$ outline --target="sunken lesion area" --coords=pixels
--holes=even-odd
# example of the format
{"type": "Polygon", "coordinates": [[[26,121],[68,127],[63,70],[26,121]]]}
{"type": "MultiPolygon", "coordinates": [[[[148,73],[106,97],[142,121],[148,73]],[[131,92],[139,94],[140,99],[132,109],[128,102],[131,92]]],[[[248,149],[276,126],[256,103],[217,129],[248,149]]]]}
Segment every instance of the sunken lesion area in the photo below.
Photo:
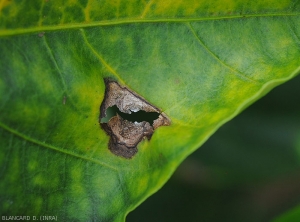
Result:
{"type": "Polygon", "coordinates": [[[106,90],[104,99],[100,107],[100,116],[99,120],[101,127],[110,137],[108,148],[114,154],[129,159],[133,157],[138,151],[137,146],[142,140],[146,139],[150,140],[155,130],[161,126],[167,126],[171,124],[170,119],[162,112],[159,109],[152,105],[139,95],[125,87],[120,85],[119,83],[109,78],[104,78],[106,90]]]}

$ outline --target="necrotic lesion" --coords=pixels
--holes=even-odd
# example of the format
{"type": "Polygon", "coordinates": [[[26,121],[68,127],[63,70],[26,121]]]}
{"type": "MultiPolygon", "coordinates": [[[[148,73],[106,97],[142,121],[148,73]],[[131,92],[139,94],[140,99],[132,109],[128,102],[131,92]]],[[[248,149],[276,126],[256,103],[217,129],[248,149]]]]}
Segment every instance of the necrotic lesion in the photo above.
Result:
{"type": "Polygon", "coordinates": [[[100,107],[100,116],[99,118],[101,127],[110,137],[108,147],[111,152],[118,156],[124,157],[128,159],[132,158],[138,151],[137,146],[143,139],[150,139],[155,130],[156,129],[161,126],[166,126],[170,125],[170,119],[157,108],[137,94],[124,86],[119,85],[116,81],[109,79],[104,79],[105,85],[106,86],[105,95],[100,107]]]}
{"type": "Polygon", "coordinates": [[[124,113],[120,111],[116,105],[113,105],[115,106],[109,107],[106,111],[106,116],[103,118],[101,118],[101,123],[107,123],[110,119],[118,114],[119,115],[124,119],[125,119],[132,122],[141,122],[145,121],[150,123],[151,127],[153,124],[154,120],[156,120],[158,118],[160,114],[156,112],[148,112],[141,110],[140,110],[136,112],[131,112],[131,114],[124,113]]]}

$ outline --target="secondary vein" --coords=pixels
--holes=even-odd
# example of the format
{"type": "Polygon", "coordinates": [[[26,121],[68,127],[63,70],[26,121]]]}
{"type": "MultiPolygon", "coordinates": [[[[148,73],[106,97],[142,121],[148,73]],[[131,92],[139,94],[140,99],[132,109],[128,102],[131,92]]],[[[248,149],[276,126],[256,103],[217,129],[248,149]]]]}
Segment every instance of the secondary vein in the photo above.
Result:
{"type": "Polygon", "coordinates": [[[92,45],[90,43],[87,38],[85,33],[83,29],[80,29],[80,31],[83,37],[84,41],[88,47],[93,53],[100,61],[108,71],[116,77],[119,81],[121,83],[124,85],[125,85],[125,83],[119,74],[113,69],[111,65],[108,64],[100,53],[96,51],[92,45]]]}
{"type": "Polygon", "coordinates": [[[50,144],[48,144],[27,136],[19,132],[0,122],[0,127],[7,131],[8,132],[17,136],[27,141],[38,145],[44,147],[60,152],[68,155],[82,159],[88,161],[93,162],[99,165],[107,167],[113,170],[118,171],[117,169],[109,165],[98,160],[89,158],[75,153],[52,145],[50,144]]]}
{"type": "Polygon", "coordinates": [[[188,23],[188,26],[200,45],[215,59],[222,65],[233,72],[234,73],[238,76],[239,76],[257,84],[260,84],[257,81],[248,77],[244,74],[232,67],[227,64],[223,61],[212,51],[206,46],[197,34],[196,32],[190,23],[188,23]]]}

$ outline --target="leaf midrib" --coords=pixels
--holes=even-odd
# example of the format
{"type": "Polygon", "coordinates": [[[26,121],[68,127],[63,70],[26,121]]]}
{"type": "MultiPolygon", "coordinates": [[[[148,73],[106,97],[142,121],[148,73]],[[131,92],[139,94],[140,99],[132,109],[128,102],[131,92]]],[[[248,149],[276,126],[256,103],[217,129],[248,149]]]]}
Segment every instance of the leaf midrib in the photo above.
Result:
{"type": "Polygon", "coordinates": [[[171,18],[149,19],[122,19],[114,20],[100,21],[88,23],[76,23],[59,25],[47,26],[27,28],[15,29],[6,29],[0,30],[0,37],[25,34],[44,31],[53,31],[67,29],[74,29],[91,27],[102,26],[106,26],[123,25],[135,23],[163,23],[167,22],[178,23],[194,22],[201,21],[209,21],[229,19],[238,19],[243,18],[243,19],[259,17],[272,17],[295,16],[299,16],[300,14],[299,12],[297,13],[281,13],[259,14],[244,14],[240,15],[222,16],[211,17],[189,18],[171,18]]]}
{"type": "Polygon", "coordinates": [[[86,157],[82,155],[57,147],[47,143],[43,142],[40,141],[25,135],[19,132],[0,122],[0,128],[1,128],[12,134],[17,136],[27,141],[43,147],[51,149],[64,154],[70,155],[70,156],[82,159],[86,161],[92,162],[102,166],[107,167],[113,170],[118,171],[117,169],[112,166],[98,160],[86,157]]]}

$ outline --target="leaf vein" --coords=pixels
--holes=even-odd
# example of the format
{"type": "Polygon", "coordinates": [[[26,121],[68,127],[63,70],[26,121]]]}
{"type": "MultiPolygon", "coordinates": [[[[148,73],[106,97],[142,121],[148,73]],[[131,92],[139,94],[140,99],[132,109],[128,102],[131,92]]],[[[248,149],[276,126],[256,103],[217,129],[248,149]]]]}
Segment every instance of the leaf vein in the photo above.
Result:
{"type": "Polygon", "coordinates": [[[19,34],[23,34],[35,32],[46,31],[53,31],[67,29],[77,29],[91,27],[101,26],[120,25],[136,23],[162,23],[166,22],[181,23],[191,22],[212,21],[228,19],[238,19],[242,18],[244,19],[248,18],[271,17],[295,16],[299,16],[300,14],[298,11],[297,13],[267,14],[256,14],[258,15],[252,14],[239,15],[225,16],[213,17],[191,18],[174,18],[152,19],[151,18],[145,19],[138,18],[132,19],[121,19],[111,20],[97,21],[89,23],[81,23],[63,24],[50,26],[46,26],[26,28],[8,29],[4,29],[0,30],[0,36],[9,36],[19,34]]]}
{"type": "Polygon", "coordinates": [[[140,18],[144,18],[145,16],[148,12],[150,8],[154,1],[155,0],[149,0],[145,7],[143,12],[141,14],[140,18]]]}
{"type": "Polygon", "coordinates": [[[300,41],[300,37],[299,36],[296,32],[295,28],[288,22],[286,23],[288,27],[291,32],[293,37],[298,43],[299,46],[300,41]]]}
{"type": "Polygon", "coordinates": [[[85,33],[83,29],[80,29],[80,31],[83,37],[84,42],[85,42],[88,47],[99,60],[107,70],[109,72],[115,76],[119,81],[120,82],[124,85],[125,85],[125,83],[118,73],[114,70],[110,64],[108,64],[101,54],[95,50],[95,49],[88,40],[85,33]]]}
{"type": "Polygon", "coordinates": [[[220,59],[212,50],[208,48],[196,33],[195,29],[194,29],[190,23],[188,23],[188,26],[191,31],[193,35],[196,39],[199,44],[210,54],[213,58],[223,66],[225,67],[236,74],[236,75],[251,81],[257,84],[259,83],[255,80],[246,76],[246,75],[242,73],[236,69],[230,66],[220,59]]]}
{"type": "Polygon", "coordinates": [[[52,145],[38,140],[25,135],[19,132],[0,122],[0,127],[7,131],[8,132],[21,138],[24,139],[24,140],[43,147],[51,149],[61,153],[69,155],[83,160],[92,162],[102,166],[107,167],[117,172],[119,171],[114,167],[109,165],[108,164],[101,161],[83,156],[74,152],[68,151],[52,145]]]}
{"type": "Polygon", "coordinates": [[[53,52],[48,43],[46,35],[45,35],[41,38],[43,38],[45,44],[44,44],[50,57],[50,58],[58,72],[63,85],[64,90],[66,90],[67,86],[66,88],[66,84],[62,75],[62,73],[60,69],[54,56],[53,52]]]}
{"type": "Polygon", "coordinates": [[[59,77],[61,80],[62,85],[63,89],[63,95],[61,96],[66,96],[68,98],[68,102],[74,109],[74,110],[78,111],[75,105],[74,104],[76,103],[74,103],[70,94],[68,91],[66,83],[61,70],[58,65],[57,60],[56,60],[52,50],[47,40],[46,35],[43,36],[44,42],[44,44],[48,53],[50,57],[50,59],[54,65],[59,75],[59,77]]]}

